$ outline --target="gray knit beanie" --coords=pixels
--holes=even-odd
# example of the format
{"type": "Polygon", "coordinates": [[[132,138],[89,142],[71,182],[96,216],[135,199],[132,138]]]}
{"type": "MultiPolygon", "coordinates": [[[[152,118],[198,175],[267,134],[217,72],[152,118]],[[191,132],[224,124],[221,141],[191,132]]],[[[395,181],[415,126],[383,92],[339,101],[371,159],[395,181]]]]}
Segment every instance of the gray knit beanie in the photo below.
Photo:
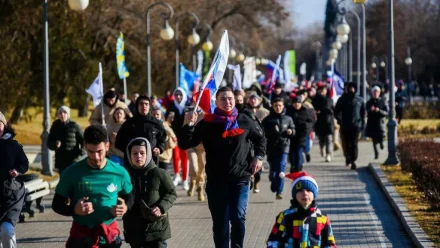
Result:
{"type": "Polygon", "coordinates": [[[62,110],[62,112],[66,112],[68,116],[68,119],[70,119],[70,108],[66,106],[62,106],[58,109],[57,113],[60,113],[62,110]]]}

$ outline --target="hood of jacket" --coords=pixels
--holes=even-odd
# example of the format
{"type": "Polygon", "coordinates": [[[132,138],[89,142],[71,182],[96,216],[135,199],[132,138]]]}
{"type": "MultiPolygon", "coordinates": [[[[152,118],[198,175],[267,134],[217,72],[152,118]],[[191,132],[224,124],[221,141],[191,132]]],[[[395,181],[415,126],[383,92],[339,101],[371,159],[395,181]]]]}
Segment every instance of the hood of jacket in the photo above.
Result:
{"type": "Polygon", "coordinates": [[[137,137],[137,138],[132,139],[129,143],[126,148],[127,160],[129,161],[131,168],[132,169],[137,170],[141,170],[145,169],[151,164],[152,160],[152,151],[150,143],[146,138],[141,137],[137,137]],[[131,148],[130,150],[132,143],[139,141],[145,142],[146,150],[147,154],[146,155],[146,161],[142,168],[139,168],[135,166],[131,158],[131,148]]]}

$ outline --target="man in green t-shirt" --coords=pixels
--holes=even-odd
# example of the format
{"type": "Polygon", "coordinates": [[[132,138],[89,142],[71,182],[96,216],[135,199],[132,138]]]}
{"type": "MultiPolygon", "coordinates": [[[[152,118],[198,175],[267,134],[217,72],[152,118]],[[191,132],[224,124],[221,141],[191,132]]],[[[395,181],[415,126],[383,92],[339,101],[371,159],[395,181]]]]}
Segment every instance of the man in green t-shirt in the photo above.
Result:
{"type": "Polygon", "coordinates": [[[52,205],[53,210],[60,215],[69,216],[73,216],[73,221],[66,247],[121,247],[120,231],[115,217],[120,217],[124,215],[131,206],[134,200],[131,194],[132,188],[130,177],[125,168],[106,159],[106,153],[109,149],[109,145],[105,128],[99,125],[92,125],[85,129],[84,135],[85,147],[88,157],[68,167],[62,174],[59,182],[55,190],[55,194],[52,205]]]}

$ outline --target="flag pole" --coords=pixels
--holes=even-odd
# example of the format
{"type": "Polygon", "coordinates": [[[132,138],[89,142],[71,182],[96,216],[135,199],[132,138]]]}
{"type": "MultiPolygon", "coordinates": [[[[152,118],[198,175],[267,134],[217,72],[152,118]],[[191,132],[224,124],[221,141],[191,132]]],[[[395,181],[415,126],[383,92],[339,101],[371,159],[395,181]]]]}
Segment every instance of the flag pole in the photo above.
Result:
{"type": "Polygon", "coordinates": [[[128,107],[128,99],[127,84],[125,74],[124,72],[123,83],[125,97],[124,101],[125,99],[125,103],[128,107]]]}
{"type": "Polygon", "coordinates": [[[102,124],[105,128],[106,126],[105,120],[104,107],[104,100],[105,102],[103,91],[103,84],[102,69],[102,65],[100,61],[99,64],[99,77],[101,89],[101,104],[102,120],[102,124]]]}

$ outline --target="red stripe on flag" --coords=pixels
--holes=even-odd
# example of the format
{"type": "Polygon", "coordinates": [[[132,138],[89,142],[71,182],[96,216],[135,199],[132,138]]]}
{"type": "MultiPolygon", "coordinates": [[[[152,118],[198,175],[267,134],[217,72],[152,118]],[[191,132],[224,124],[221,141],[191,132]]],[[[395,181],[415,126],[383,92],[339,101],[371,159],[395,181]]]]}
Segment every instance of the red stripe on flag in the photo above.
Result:
{"type": "MultiPolygon", "coordinates": [[[[199,106],[205,113],[210,113],[210,98],[211,98],[209,89],[205,88],[200,101],[199,106]]],[[[197,100],[199,97],[200,92],[198,92],[194,94],[192,100],[194,101],[192,102],[197,102],[197,100]]]]}

